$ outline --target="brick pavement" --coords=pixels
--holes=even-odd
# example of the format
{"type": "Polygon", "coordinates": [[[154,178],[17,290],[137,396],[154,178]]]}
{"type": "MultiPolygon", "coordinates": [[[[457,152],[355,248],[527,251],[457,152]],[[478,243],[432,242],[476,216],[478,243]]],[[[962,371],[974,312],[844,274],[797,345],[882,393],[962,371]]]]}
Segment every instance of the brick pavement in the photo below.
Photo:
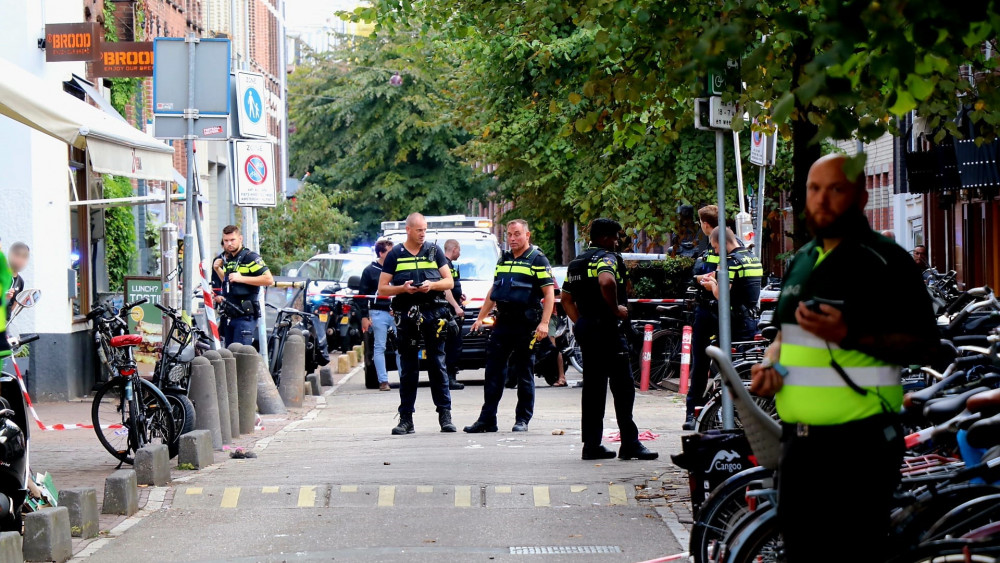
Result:
{"type": "MultiPolygon", "coordinates": [[[[103,500],[104,481],[118,466],[118,462],[101,445],[92,429],[60,430],[43,431],[33,424],[30,435],[31,445],[30,463],[32,472],[51,473],[57,489],[80,487],[96,488],[99,507],[103,500]]],[[[61,424],[90,424],[92,396],[61,402],[35,403],[35,409],[45,425],[61,424]]],[[[243,435],[235,439],[228,449],[239,447],[250,450],[259,440],[272,436],[289,423],[300,419],[316,405],[317,397],[307,396],[301,408],[291,408],[286,415],[264,415],[259,426],[253,434],[243,435]]],[[[103,535],[124,521],[126,517],[102,514],[100,518],[100,529],[103,535]]],[[[140,486],[139,508],[145,506],[149,497],[150,488],[140,486]]],[[[216,451],[215,463],[230,462],[229,451],[216,451]]],[[[74,539],[74,553],[77,553],[93,540],[74,539]]],[[[190,472],[173,469],[173,478],[182,477],[190,472]]],[[[334,381],[339,383],[347,374],[334,374],[334,381]]],[[[336,361],[334,357],[331,365],[336,366],[336,361]]]]}

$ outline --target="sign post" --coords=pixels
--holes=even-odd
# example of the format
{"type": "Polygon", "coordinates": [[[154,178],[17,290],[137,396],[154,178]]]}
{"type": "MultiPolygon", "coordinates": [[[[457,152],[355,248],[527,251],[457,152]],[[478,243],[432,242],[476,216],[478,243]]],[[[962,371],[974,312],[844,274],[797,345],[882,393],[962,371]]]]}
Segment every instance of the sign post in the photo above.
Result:
{"type": "Polygon", "coordinates": [[[756,204],[756,223],[755,230],[758,241],[754,252],[759,259],[762,255],[762,225],[764,205],[764,197],[766,169],[769,166],[774,166],[776,161],[776,135],[767,135],[761,131],[752,131],[751,140],[750,162],[758,166],[759,170],[756,204]]]}

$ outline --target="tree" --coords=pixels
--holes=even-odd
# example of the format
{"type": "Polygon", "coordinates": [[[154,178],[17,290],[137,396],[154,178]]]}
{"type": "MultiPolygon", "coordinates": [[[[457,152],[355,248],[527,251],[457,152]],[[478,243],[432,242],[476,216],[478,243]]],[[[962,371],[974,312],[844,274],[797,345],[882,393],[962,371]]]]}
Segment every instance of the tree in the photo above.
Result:
{"type": "Polygon", "coordinates": [[[354,234],[361,240],[371,241],[377,234],[382,220],[398,220],[415,211],[430,214],[462,213],[471,201],[483,198],[493,181],[453,152],[468,139],[468,134],[441,114],[439,102],[443,77],[452,70],[452,62],[434,49],[433,40],[402,36],[391,39],[357,38],[341,51],[317,56],[294,73],[290,81],[290,118],[297,132],[291,139],[291,165],[296,174],[311,173],[310,182],[323,187],[343,203],[344,211],[359,224],[354,234]],[[390,83],[394,71],[399,71],[402,84],[396,87],[390,83]]]}
{"type": "Polygon", "coordinates": [[[307,184],[296,193],[293,199],[282,201],[273,209],[263,208],[259,210],[261,253],[273,271],[278,272],[282,266],[293,261],[305,260],[320,252],[325,252],[327,244],[349,245],[355,223],[337,208],[336,201],[330,197],[318,186],[307,184]]]}
{"type": "MultiPolygon", "coordinates": [[[[108,207],[104,213],[105,224],[106,260],[108,275],[109,289],[113,292],[121,292],[124,287],[124,278],[132,272],[132,263],[137,253],[136,240],[136,234],[133,215],[129,207],[108,207]]],[[[130,197],[134,195],[131,180],[122,176],[102,175],[103,198],[119,198],[130,197]]]]}

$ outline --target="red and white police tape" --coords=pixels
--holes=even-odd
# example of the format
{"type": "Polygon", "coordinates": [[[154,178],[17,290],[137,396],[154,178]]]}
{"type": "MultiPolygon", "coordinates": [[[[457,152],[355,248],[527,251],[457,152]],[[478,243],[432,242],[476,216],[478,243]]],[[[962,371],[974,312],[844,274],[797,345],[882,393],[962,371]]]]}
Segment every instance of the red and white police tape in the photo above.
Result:
{"type": "Polygon", "coordinates": [[[221,345],[219,335],[218,322],[214,307],[214,292],[205,274],[205,262],[200,262],[199,267],[201,278],[200,283],[203,295],[205,306],[206,317],[213,340],[213,346],[215,350],[221,349],[221,345]]]}
{"type": "MultiPolygon", "coordinates": [[[[356,294],[358,295],[338,294],[324,294],[315,292],[307,294],[308,298],[322,295],[327,297],[344,298],[349,298],[391,300],[391,296],[374,295],[356,294]]],[[[628,299],[628,303],[651,304],[669,304],[684,303],[686,299],[628,299]]],[[[483,301],[483,299],[472,299],[469,301],[483,301]]]]}
{"type": "MultiPolygon", "coordinates": [[[[24,398],[27,405],[37,425],[42,431],[57,430],[93,429],[95,425],[89,424],[63,424],[45,425],[41,420],[34,407],[27,390],[19,368],[13,357],[11,359],[14,366],[16,376],[24,398]]],[[[120,424],[113,424],[109,425],[101,425],[101,429],[120,429],[125,427],[120,424]]]]}

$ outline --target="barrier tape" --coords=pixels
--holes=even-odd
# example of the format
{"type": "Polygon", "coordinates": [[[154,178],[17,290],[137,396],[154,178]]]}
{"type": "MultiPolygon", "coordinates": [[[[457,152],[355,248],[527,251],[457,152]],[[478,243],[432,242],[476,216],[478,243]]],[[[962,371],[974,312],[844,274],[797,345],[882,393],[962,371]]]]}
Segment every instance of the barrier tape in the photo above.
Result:
{"type": "Polygon", "coordinates": [[[640,562],[643,563],[665,563],[673,561],[677,561],[686,559],[690,557],[690,552],[684,552],[682,553],[668,556],[651,560],[640,562]]]}
{"type": "MultiPolygon", "coordinates": [[[[385,300],[392,300],[391,296],[374,295],[356,294],[358,295],[340,294],[326,294],[315,292],[307,294],[307,297],[313,297],[320,296],[340,298],[370,299],[385,300]]],[[[628,299],[628,303],[653,304],[672,304],[685,303],[686,299],[628,299]]],[[[485,301],[482,299],[471,299],[468,301],[485,301]]],[[[558,297],[555,301],[559,301],[558,297]]]]}
{"type": "MultiPolygon", "coordinates": [[[[37,414],[27,390],[22,375],[15,359],[11,357],[17,379],[23,396],[31,414],[40,430],[44,431],[59,430],[93,429],[95,425],[89,424],[63,424],[45,425],[37,414]]],[[[101,429],[121,429],[125,427],[121,424],[113,424],[109,425],[101,425],[101,429]]]]}
{"type": "Polygon", "coordinates": [[[200,262],[199,267],[201,277],[200,284],[202,290],[207,322],[213,339],[213,344],[215,351],[222,348],[219,335],[218,323],[214,307],[213,290],[205,274],[204,262],[200,262]]]}

